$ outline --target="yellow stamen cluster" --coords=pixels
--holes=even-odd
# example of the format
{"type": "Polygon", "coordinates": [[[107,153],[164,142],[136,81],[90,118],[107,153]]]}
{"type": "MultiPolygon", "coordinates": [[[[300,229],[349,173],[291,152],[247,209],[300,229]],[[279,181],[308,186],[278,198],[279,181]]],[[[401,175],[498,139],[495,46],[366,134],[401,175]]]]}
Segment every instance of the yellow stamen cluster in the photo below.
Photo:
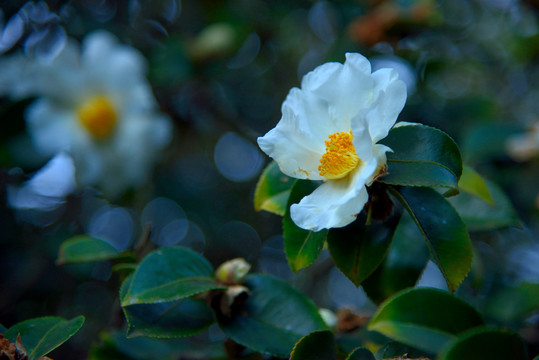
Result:
{"type": "Polygon", "coordinates": [[[352,131],[349,132],[340,132],[329,135],[329,140],[325,140],[326,151],[320,160],[320,164],[318,168],[320,175],[328,179],[341,179],[360,164],[361,160],[357,155],[352,141],[353,139],[352,131]]]}
{"type": "Polygon", "coordinates": [[[114,106],[109,99],[104,96],[95,96],[82,104],[77,110],[77,114],[80,122],[85,129],[94,137],[97,139],[103,139],[111,135],[115,128],[117,121],[117,114],[114,106]]]}

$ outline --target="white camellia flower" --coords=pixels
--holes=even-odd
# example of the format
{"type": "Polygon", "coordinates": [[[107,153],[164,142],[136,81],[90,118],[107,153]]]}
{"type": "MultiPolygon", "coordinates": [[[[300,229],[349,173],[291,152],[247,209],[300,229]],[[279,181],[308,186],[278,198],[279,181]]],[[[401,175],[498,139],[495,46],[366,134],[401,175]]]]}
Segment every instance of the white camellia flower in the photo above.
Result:
{"type": "Polygon", "coordinates": [[[26,117],[27,127],[36,150],[45,156],[51,156],[63,151],[72,156],[75,166],[78,185],[97,186],[110,196],[117,196],[130,187],[139,185],[146,180],[163,147],[169,143],[172,133],[172,124],[168,117],[158,112],[158,107],[145,77],[146,65],[144,57],[136,50],[128,46],[119,44],[114,36],[104,31],[96,31],[83,40],[81,52],[75,42],[69,41],[56,58],[45,64],[18,54],[0,61],[3,70],[0,76],[0,91],[17,98],[32,96],[39,97],[27,108],[26,117]]]}
{"type": "Polygon", "coordinates": [[[396,70],[384,68],[372,73],[369,61],[358,53],[347,53],[345,63],[325,63],[304,76],[300,88],[292,88],[282,106],[282,117],[276,127],[257,140],[260,148],[277,162],[282,172],[289,176],[300,179],[320,180],[324,183],[298,203],[292,205],[290,211],[292,220],[301,228],[317,231],[326,228],[342,227],[354,221],[368,200],[367,187],[379,176],[386,173],[386,152],[392,150],[376,142],[385,137],[394,124],[406,101],[406,86],[398,77],[396,70]]]}

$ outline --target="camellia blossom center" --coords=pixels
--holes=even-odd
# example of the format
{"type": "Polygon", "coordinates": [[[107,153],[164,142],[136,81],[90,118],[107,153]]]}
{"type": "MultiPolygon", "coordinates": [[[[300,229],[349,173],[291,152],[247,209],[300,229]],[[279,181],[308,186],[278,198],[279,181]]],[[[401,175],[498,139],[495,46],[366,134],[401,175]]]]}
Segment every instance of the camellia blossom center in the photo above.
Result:
{"type": "Polygon", "coordinates": [[[77,113],[79,120],[82,125],[94,138],[103,139],[111,135],[116,126],[117,120],[117,113],[115,108],[111,101],[107,97],[100,95],[101,96],[96,96],[88,100],[77,108],[77,113]]]}
{"type": "Polygon", "coordinates": [[[361,159],[357,155],[352,141],[353,137],[352,131],[348,132],[339,132],[329,135],[329,140],[325,140],[326,150],[320,160],[320,164],[318,168],[320,175],[328,179],[340,179],[344,177],[354,169],[361,163],[361,159]]]}

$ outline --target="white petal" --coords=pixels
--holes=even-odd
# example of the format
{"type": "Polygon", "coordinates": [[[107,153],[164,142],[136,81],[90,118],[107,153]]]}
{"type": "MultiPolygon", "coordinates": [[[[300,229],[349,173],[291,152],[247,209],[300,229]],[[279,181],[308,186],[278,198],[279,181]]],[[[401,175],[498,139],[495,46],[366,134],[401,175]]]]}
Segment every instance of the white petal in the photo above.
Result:
{"type": "Polygon", "coordinates": [[[392,149],[384,145],[380,144],[375,144],[373,148],[373,154],[376,160],[376,167],[373,168],[372,171],[368,177],[366,183],[369,187],[377,177],[381,175],[380,173],[384,167],[387,163],[386,153],[392,151],[392,149]]]}
{"type": "Polygon", "coordinates": [[[71,86],[78,79],[76,72],[78,65],[78,46],[72,41],[68,41],[60,53],[55,57],[51,63],[44,64],[33,58],[30,58],[19,53],[9,56],[5,56],[0,59],[0,94],[7,94],[16,99],[31,96],[54,96],[63,93],[67,98],[81,86],[71,86]]]}
{"type": "Polygon", "coordinates": [[[118,44],[116,38],[111,34],[104,31],[96,31],[87,36],[84,41],[81,61],[83,70],[87,78],[87,82],[93,86],[104,91],[115,89],[124,89],[137,84],[145,80],[144,75],[146,71],[146,61],[138,51],[131,47],[118,44]]]}
{"type": "Polygon", "coordinates": [[[392,127],[395,128],[406,126],[420,126],[424,124],[413,122],[399,121],[392,127]]]}
{"type": "MultiPolygon", "coordinates": [[[[373,101],[372,96],[373,81],[370,75],[371,68],[368,60],[359,54],[347,53],[345,64],[331,67],[332,72],[325,82],[319,87],[312,90],[315,94],[326,101],[334,108],[334,112],[338,118],[349,123],[350,119],[362,109],[373,101]]],[[[322,66],[314,70],[314,72],[320,72],[319,68],[326,69],[322,66]]],[[[319,79],[323,75],[317,75],[319,79]]]]}
{"type": "Polygon", "coordinates": [[[335,109],[324,100],[320,98],[312,92],[303,90],[296,88],[292,88],[283,103],[282,108],[282,113],[291,112],[296,116],[302,129],[313,135],[309,142],[317,142],[312,146],[324,152],[325,148],[324,141],[328,139],[328,135],[338,132],[351,130],[349,122],[344,122],[340,117],[336,116],[335,109]]]}
{"type": "Polygon", "coordinates": [[[325,86],[329,82],[333,80],[336,75],[340,72],[342,68],[342,64],[335,62],[330,62],[321,65],[317,67],[313,70],[306,74],[304,76],[301,83],[301,89],[309,91],[315,91],[325,86]]]}
{"type": "Polygon", "coordinates": [[[396,71],[392,69],[381,69],[372,74],[375,84],[374,92],[376,99],[369,111],[367,112],[366,117],[369,123],[369,129],[374,142],[386,137],[389,131],[396,121],[399,114],[403,109],[406,99],[406,85],[402,81],[398,79],[398,75],[396,71]]]}
{"type": "Polygon", "coordinates": [[[282,117],[277,126],[262,137],[258,138],[259,147],[277,162],[282,172],[293,177],[303,179],[322,180],[318,170],[321,158],[325,151],[325,142],[329,135],[338,131],[334,122],[329,118],[327,104],[308,92],[293,87],[282,106],[282,117]]]}
{"type": "MultiPolygon", "coordinates": [[[[292,220],[300,227],[304,229],[316,231],[326,228],[343,227],[354,221],[363,208],[368,199],[368,194],[365,185],[365,176],[367,172],[359,170],[350,176],[343,179],[334,181],[330,180],[319,187],[311,194],[303,198],[299,204],[293,204],[290,210],[292,220]]],[[[373,167],[372,164],[365,164],[369,169],[373,167]]]]}
{"type": "Polygon", "coordinates": [[[92,186],[97,185],[100,180],[106,181],[103,177],[103,173],[105,165],[102,154],[94,147],[78,147],[72,151],[71,155],[73,156],[76,166],[76,178],[78,183],[82,186],[92,186]]]}
{"type": "Polygon", "coordinates": [[[262,151],[263,151],[277,162],[281,171],[285,174],[292,177],[301,179],[322,180],[325,179],[319,175],[318,166],[320,165],[320,161],[323,152],[317,151],[313,151],[303,137],[300,131],[286,126],[278,126],[271,130],[265,135],[257,139],[258,144],[262,151]]]}
{"type": "Polygon", "coordinates": [[[9,204],[13,207],[19,209],[29,209],[45,211],[49,211],[56,208],[64,202],[63,198],[74,191],[76,187],[74,176],[74,168],[72,159],[64,153],[60,153],[50,160],[47,164],[37,171],[35,175],[22,186],[18,188],[14,187],[8,187],[7,192],[9,204]]]}
{"type": "Polygon", "coordinates": [[[82,143],[86,143],[85,134],[81,131],[74,113],[71,109],[66,109],[45,98],[42,98],[37,100],[28,107],[26,111],[26,119],[30,135],[37,150],[45,155],[53,155],[60,151],[69,151],[74,145],[78,146],[82,143]]]}
{"type": "Polygon", "coordinates": [[[106,58],[111,51],[113,51],[114,47],[117,45],[117,41],[116,37],[105,31],[99,30],[91,33],[86,36],[83,42],[82,51],[82,56],[84,64],[94,64],[102,62],[103,58],[106,58]]]}
{"type": "Polygon", "coordinates": [[[59,153],[37,172],[27,183],[27,184],[36,194],[49,197],[64,197],[73,192],[76,187],[74,175],[75,175],[75,170],[73,160],[66,153],[59,153]]]}
{"type": "Polygon", "coordinates": [[[150,86],[146,82],[141,80],[141,81],[131,84],[127,83],[117,83],[112,86],[107,86],[106,92],[108,93],[107,95],[111,97],[116,105],[119,109],[119,111],[127,117],[129,113],[135,113],[155,111],[158,108],[150,86]]]}
{"type": "Polygon", "coordinates": [[[62,198],[44,196],[34,193],[32,189],[28,186],[23,186],[19,188],[11,186],[7,186],[7,200],[11,207],[22,210],[28,209],[42,211],[50,211],[55,209],[61,205],[64,201],[62,198]]]}
{"type": "Polygon", "coordinates": [[[373,157],[373,146],[374,144],[371,136],[366,118],[360,115],[357,115],[352,119],[351,124],[351,128],[353,136],[353,143],[356,153],[363,163],[366,163],[371,161],[373,157]]]}

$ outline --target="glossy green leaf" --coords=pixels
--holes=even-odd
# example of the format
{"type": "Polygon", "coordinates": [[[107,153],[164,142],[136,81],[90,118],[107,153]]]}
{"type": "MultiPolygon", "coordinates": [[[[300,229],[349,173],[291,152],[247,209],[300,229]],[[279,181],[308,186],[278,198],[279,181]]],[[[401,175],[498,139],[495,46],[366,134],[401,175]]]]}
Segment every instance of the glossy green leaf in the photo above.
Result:
{"type": "Polygon", "coordinates": [[[326,326],[313,303],[304,295],[285,282],[269,276],[261,275],[253,275],[248,277],[244,284],[250,291],[250,296],[238,312],[229,317],[220,314],[217,319],[220,326],[226,335],[236,342],[258,352],[275,356],[288,357],[294,346],[304,335],[316,330],[326,329],[326,326]]]}
{"type": "MultiPolygon", "coordinates": [[[[214,321],[213,313],[207,304],[203,300],[187,299],[182,300],[150,304],[139,304],[122,307],[128,324],[127,335],[129,337],[141,336],[160,337],[180,337],[189,336],[203,331],[209,327],[214,321]]],[[[135,276],[131,275],[124,282],[120,289],[120,298],[124,299],[131,284],[135,276]]]]}
{"type": "Polygon", "coordinates": [[[346,359],[347,360],[375,360],[375,358],[373,354],[367,349],[363,347],[362,347],[354,349],[351,353],[350,353],[346,359]]]}
{"type": "Polygon", "coordinates": [[[431,288],[414,288],[402,292],[390,298],[380,306],[370,322],[368,328],[381,333],[392,339],[428,352],[436,353],[440,351],[444,345],[458,334],[471,328],[483,325],[483,321],[479,313],[471,306],[451,293],[431,288]]]}
{"type": "Polygon", "coordinates": [[[29,360],[37,359],[47,354],[65,342],[70,338],[82,327],[84,320],[84,316],[79,316],[69,320],[58,317],[44,317],[31,319],[15,324],[6,331],[5,337],[14,343],[19,334],[21,337],[21,341],[27,352],[29,360]]]}
{"type": "Polygon", "coordinates": [[[362,284],[364,290],[371,300],[378,304],[396,293],[409,287],[413,287],[419,278],[429,259],[429,252],[421,233],[409,214],[405,212],[402,216],[393,236],[392,242],[388,252],[382,263],[362,284]]]}
{"type": "Polygon", "coordinates": [[[463,170],[462,175],[459,181],[459,189],[465,192],[475,196],[480,199],[492,205],[495,205],[494,200],[487,185],[485,181],[475,170],[468,166],[464,166],[463,170]]]}
{"type": "Polygon", "coordinates": [[[403,187],[396,190],[392,188],[392,193],[404,206],[410,214],[426,240],[432,258],[442,273],[451,291],[455,291],[471,269],[473,256],[473,250],[467,229],[456,211],[444,197],[431,188],[417,187],[403,187]]]}
{"type": "Polygon", "coordinates": [[[337,267],[357,286],[358,286],[381,264],[385,257],[392,240],[393,235],[399,219],[399,215],[394,215],[383,223],[374,221],[369,226],[365,226],[366,216],[363,211],[358,217],[357,221],[344,228],[339,228],[331,229],[328,235],[328,247],[332,257],[337,267]]]}
{"type": "Polygon", "coordinates": [[[336,360],[336,346],[334,336],[332,332],[328,330],[319,330],[311,333],[301,338],[294,347],[290,355],[290,360],[336,360]]]}
{"type": "Polygon", "coordinates": [[[214,289],[224,289],[224,287],[217,284],[213,278],[213,269],[211,265],[204,257],[189,249],[178,247],[165,247],[154,251],[144,258],[134,273],[132,282],[125,295],[122,299],[122,306],[137,304],[165,303],[178,300],[195,295],[202,292],[214,289]]]}
{"type": "Polygon", "coordinates": [[[528,359],[526,347],[521,337],[515,333],[504,329],[482,328],[470,330],[461,334],[447,346],[437,359],[442,360],[485,360],[500,359],[523,360],[528,359]]]}
{"type": "Polygon", "coordinates": [[[470,231],[475,231],[492,230],[510,226],[522,226],[519,218],[509,199],[502,190],[494,183],[485,179],[485,182],[494,201],[493,205],[481,199],[466,192],[463,192],[457,196],[448,199],[455,208],[470,231]]]}
{"type": "Polygon", "coordinates": [[[261,175],[256,186],[254,197],[254,206],[256,211],[264,210],[281,216],[285,215],[288,198],[290,194],[290,190],[294,183],[294,179],[289,177],[281,172],[276,162],[272,161],[264,170],[261,175]]]}
{"type": "Polygon", "coordinates": [[[0,326],[0,332],[1,334],[5,334],[5,333],[7,330],[1,323],[0,326]]]}
{"type": "Polygon", "coordinates": [[[454,192],[458,191],[458,181],[462,172],[462,161],[459,149],[455,143],[446,133],[431,127],[419,124],[394,127],[385,138],[379,142],[388,146],[394,151],[387,153],[388,174],[378,180],[384,183],[394,185],[415,186],[442,187],[451,188],[454,192]]]}
{"type": "Polygon", "coordinates": [[[290,205],[297,203],[305,196],[313,192],[317,186],[315,182],[303,180],[298,180],[292,188],[288,202],[285,216],[283,218],[283,231],[285,252],[291,269],[295,272],[312,264],[318,257],[322,249],[328,233],[325,229],[317,232],[301,229],[292,220],[290,216],[290,205]]]}
{"type": "Polygon", "coordinates": [[[110,244],[102,240],[86,235],[79,235],[67,240],[61,244],[57,261],[58,264],[65,264],[89,262],[108,260],[116,258],[120,256],[120,253],[110,244]]]}

